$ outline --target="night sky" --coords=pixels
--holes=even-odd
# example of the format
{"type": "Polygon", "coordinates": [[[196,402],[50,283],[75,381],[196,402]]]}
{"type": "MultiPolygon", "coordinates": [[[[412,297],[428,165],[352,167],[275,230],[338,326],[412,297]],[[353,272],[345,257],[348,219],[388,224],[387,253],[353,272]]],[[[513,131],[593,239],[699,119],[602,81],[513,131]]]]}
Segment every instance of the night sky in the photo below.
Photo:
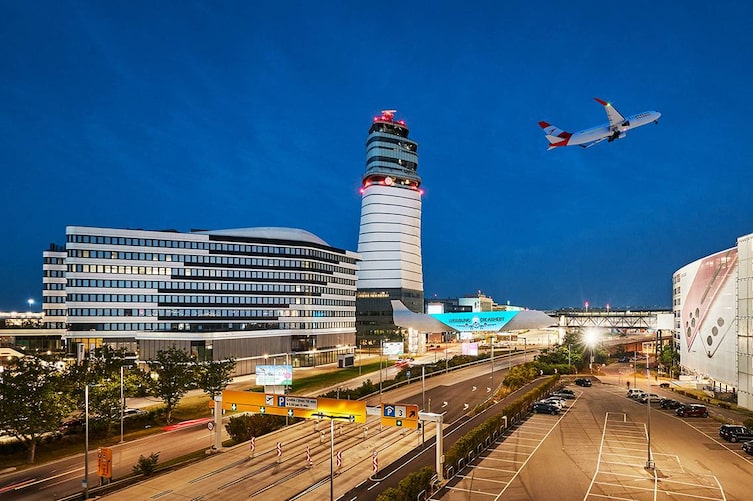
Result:
{"type": "Polygon", "coordinates": [[[42,253],[51,243],[64,244],[66,225],[179,230],[282,226],[308,229],[335,247],[357,250],[361,177],[365,168],[365,141],[372,118],[384,109],[396,109],[419,144],[419,173],[423,179],[423,252],[425,297],[456,297],[481,291],[498,301],[539,309],[573,307],[671,307],[671,274],[689,262],[735,245],[737,237],[753,232],[751,121],[753,114],[753,3],[745,1],[518,2],[102,1],[0,1],[0,203],[5,229],[0,246],[0,311],[25,310],[30,297],[41,303],[42,253]],[[609,100],[624,116],[651,109],[663,113],[660,123],[630,131],[625,139],[584,149],[576,147],[551,150],[536,122],[545,120],[571,132],[606,122],[606,114],[593,97],[609,100]]]}

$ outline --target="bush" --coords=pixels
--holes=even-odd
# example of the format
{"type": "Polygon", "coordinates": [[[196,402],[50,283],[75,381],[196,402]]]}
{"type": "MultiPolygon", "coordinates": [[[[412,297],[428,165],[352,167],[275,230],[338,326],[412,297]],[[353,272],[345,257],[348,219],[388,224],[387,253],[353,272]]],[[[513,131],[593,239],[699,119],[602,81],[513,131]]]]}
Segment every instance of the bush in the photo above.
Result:
{"type": "Polygon", "coordinates": [[[743,422],[744,426],[748,427],[749,428],[753,428],[753,418],[746,418],[743,422]]]}
{"type": "Polygon", "coordinates": [[[138,475],[150,476],[156,469],[159,457],[159,452],[151,454],[147,457],[140,455],[137,464],[133,466],[133,472],[138,475]]]}
{"type": "Polygon", "coordinates": [[[377,498],[377,501],[407,501],[407,499],[398,488],[391,487],[382,492],[377,498]]]}
{"type": "MultiPolygon", "coordinates": [[[[226,429],[231,438],[235,443],[239,443],[247,441],[252,437],[256,437],[264,435],[283,427],[286,423],[285,417],[268,415],[254,414],[242,414],[242,415],[230,417],[226,429]]],[[[291,423],[299,421],[301,418],[292,418],[287,422],[291,423]]]]}

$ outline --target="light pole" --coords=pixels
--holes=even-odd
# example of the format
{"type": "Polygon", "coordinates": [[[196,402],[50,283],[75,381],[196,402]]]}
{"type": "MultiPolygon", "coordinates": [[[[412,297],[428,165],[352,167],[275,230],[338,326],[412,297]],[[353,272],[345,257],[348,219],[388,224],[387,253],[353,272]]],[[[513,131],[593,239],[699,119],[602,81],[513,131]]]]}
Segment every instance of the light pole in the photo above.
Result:
{"type": "Polygon", "coordinates": [[[381,406],[382,400],[382,366],[383,344],[383,339],[380,339],[380,345],[379,360],[380,364],[379,375],[380,381],[379,379],[379,383],[380,406],[381,406]]]}
{"type": "Polygon", "coordinates": [[[491,337],[491,377],[490,375],[492,391],[494,388],[494,343],[496,336],[491,337]]]}
{"type": "Polygon", "coordinates": [[[120,443],[124,443],[124,410],[125,406],[124,389],[124,367],[122,364],[120,367],[120,429],[121,435],[120,439],[120,443]]]}
{"type": "Polygon", "coordinates": [[[421,366],[422,370],[422,409],[426,408],[425,407],[425,366],[423,365],[421,366]]]}
{"type": "Polygon", "coordinates": [[[326,418],[330,420],[330,444],[331,448],[330,455],[330,501],[334,501],[333,482],[334,484],[334,421],[338,419],[353,422],[352,417],[330,415],[320,412],[311,415],[321,418],[319,419],[326,418]]]}
{"type": "Polygon", "coordinates": [[[85,460],[85,471],[84,478],[82,482],[82,486],[84,491],[84,500],[88,499],[88,489],[89,467],[88,455],[89,449],[89,385],[88,382],[85,386],[85,452],[84,456],[85,460]]]}
{"type": "Polygon", "coordinates": [[[30,297],[27,301],[27,302],[29,306],[29,312],[31,312],[33,308],[34,303],[35,305],[35,300],[31,298],[30,297]]]}
{"type": "Polygon", "coordinates": [[[651,455],[651,416],[650,381],[649,355],[647,352],[646,357],[646,366],[647,388],[647,393],[648,397],[647,402],[647,434],[648,438],[647,445],[647,460],[645,468],[648,469],[654,469],[655,465],[651,455]]]}

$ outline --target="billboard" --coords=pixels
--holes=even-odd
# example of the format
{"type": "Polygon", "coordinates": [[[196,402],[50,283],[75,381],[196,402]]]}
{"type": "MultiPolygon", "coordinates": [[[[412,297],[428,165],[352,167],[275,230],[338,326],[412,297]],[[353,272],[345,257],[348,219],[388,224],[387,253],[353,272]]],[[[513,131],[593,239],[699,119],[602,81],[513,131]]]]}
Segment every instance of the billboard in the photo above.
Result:
{"type": "Polygon", "coordinates": [[[680,289],[680,316],[681,364],[691,369],[699,376],[736,386],[736,288],[737,248],[732,248],[700,259],[682,268],[674,274],[680,289]]]}
{"type": "Polygon", "coordinates": [[[431,316],[448,326],[458,331],[482,332],[487,331],[500,331],[519,311],[498,311],[496,312],[474,312],[452,313],[432,314],[431,316]]]}
{"type": "Polygon", "coordinates": [[[404,354],[404,347],[403,342],[384,342],[383,345],[383,354],[389,356],[396,356],[404,354]]]}
{"type": "Polygon", "coordinates": [[[256,385],[272,386],[292,385],[293,371],[292,365],[256,365],[256,385]]]}
{"type": "Polygon", "coordinates": [[[478,343],[472,343],[468,342],[466,343],[462,343],[461,347],[461,354],[463,355],[478,356],[478,343]]]}

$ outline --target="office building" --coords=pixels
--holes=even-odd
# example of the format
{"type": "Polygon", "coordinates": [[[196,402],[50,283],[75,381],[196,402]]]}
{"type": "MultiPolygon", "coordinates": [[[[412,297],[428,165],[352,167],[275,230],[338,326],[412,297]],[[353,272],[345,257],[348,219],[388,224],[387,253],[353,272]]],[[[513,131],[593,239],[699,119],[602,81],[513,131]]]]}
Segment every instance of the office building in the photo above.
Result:
{"type": "Polygon", "coordinates": [[[302,230],[286,228],[249,228],[230,230],[180,232],[119,229],[70,226],[66,228],[65,248],[53,247],[45,253],[45,274],[44,307],[50,326],[65,324],[64,338],[70,354],[80,357],[104,343],[136,353],[140,360],[152,360],[158,350],[176,345],[204,361],[234,357],[238,362],[237,374],[252,373],[257,362],[269,364],[286,360],[295,366],[336,362],[339,353],[352,353],[355,345],[355,305],[357,253],[332,247],[315,235],[302,230]]]}

